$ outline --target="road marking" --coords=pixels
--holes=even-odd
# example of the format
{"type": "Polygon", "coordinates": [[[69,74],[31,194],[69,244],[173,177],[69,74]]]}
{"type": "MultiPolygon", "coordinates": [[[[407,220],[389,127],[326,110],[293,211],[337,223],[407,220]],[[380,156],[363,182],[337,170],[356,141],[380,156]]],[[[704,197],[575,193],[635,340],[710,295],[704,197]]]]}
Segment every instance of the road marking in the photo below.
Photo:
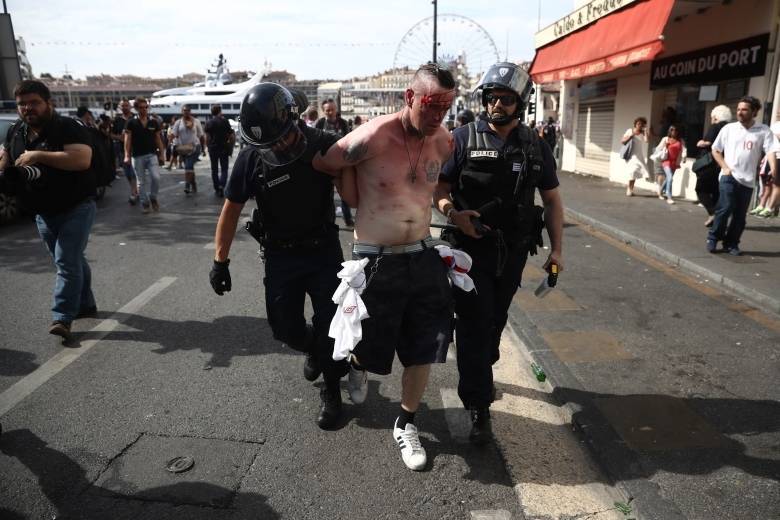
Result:
{"type": "Polygon", "coordinates": [[[614,502],[624,502],[628,499],[615,487],[605,484],[606,480],[592,460],[590,454],[571,431],[571,410],[558,404],[552,395],[552,387],[548,381],[540,384],[531,373],[529,349],[518,336],[511,324],[507,323],[502,335],[500,359],[494,367],[494,379],[499,390],[499,398],[491,407],[493,413],[493,430],[498,444],[503,455],[525,518],[590,518],[602,520],[625,520],[624,516],[614,507],[614,502]]]}
{"type": "Polygon", "coordinates": [[[481,510],[477,511],[470,511],[470,520],[512,520],[512,516],[510,512],[506,510],[481,510]]]}
{"type": "Polygon", "coordinates": [[[723,304],[731,310],[738,313],[775,332],[780,332],[780,321],[773,316],[761,310],[741,302],[735,302],[733,297],[719,290],[704,284],[695,278],[680,271],[678,267],[669,265],[646,254],[629,245],[606,234],[582,222],[572,219],[586,232],[597,238],[606,242],[619,250],[680,282],[704,295],[709,297],[723,304]]]}
{"type": "Polygon", "coordinates": [[[214,242],[210,242],[205,245],[204,245],[203,249],[210,250],[216,250],[216,245],[214,242]]]}
{"type": "Polygon", "coordinates": [[[109,318],[101,321],[88,332],[97,333],[95,338],[83,341],[78,348],[65,348],[46,362],[33,372],[17,382],[0,394],[0,416],[5,414],[47,381],[89,350],[119,325],[120,321],[112,317],[122,314],[135,314],[147,303],[169,286],[178,278],[174,277],[163,277],[149,287],[117,311],[109,318]]]}

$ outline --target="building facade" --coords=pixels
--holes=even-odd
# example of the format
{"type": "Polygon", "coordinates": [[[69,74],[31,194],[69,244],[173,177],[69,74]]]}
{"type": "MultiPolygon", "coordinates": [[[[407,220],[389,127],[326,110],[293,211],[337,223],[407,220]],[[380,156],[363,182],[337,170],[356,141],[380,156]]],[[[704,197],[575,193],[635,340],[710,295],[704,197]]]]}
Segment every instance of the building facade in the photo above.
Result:
{"type": "MultiPolygon", "coordinates": [[[[596,0],[581,3],[575,11],[537,34],[537,54],[531,72],[536,83],[560,83],[560,117],[564,144],[560,166],[565,170],[602,176],[618,182],[626,182],[625,162],[619,157],[620,139],[636,118],[643,115],[650,123],[650,148],[657,144],[669,123],[667,114],[674,114],[674,123],[682,130],[689,158],[675,175],[673,194],[695,200],[695,174],[689,169],[698,153],[695,145],[710,125],[710,111],[718,104],[728,105],[734,114],[739,97],[750,95],[760,99],[764,107],[757,119],[768,124],[780,118],[780,91],[778,87],[780,2],[765,0],[702,1],[668,0],[596,0]],[[599,45],[581,46],[582,41],[599,41],[599,45]]],[[[652,181],[636,181],[639,187],[652,188],[652,181]]]]}

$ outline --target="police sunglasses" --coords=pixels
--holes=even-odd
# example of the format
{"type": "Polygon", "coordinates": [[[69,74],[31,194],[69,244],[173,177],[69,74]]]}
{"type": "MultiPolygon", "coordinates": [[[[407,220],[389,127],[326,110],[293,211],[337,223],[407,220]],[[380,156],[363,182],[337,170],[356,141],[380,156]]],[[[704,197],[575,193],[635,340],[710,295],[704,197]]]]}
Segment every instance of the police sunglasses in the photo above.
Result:
{"type": "Polygon", "coordinates": [[[517,103],[517,96],[514,94],[506,94],[500,95],[492,93],[487,93],[485,97],[488,104],[494,104],[498,101],[501,101],[502,105],[507,106],[517,103]]]}

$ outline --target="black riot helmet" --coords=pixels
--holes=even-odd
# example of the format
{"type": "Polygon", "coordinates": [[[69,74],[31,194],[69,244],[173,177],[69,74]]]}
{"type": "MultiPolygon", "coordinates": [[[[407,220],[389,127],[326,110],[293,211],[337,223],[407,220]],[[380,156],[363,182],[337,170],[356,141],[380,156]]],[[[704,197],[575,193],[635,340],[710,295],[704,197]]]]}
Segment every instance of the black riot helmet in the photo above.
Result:
{"type": "Polygon", "coordinates": [[[490,122],[501,125],[508,124],[511,120],[519,117],[524,110],[533,91],[533,85],[527,72],[517,65],[509,62],[500,62],[491,66],[485,73],[474,91],[474,95],[480,95],[482,105],[487,107],[487,94],[493,89],[506,89],[512,91],[518,96],[516,112],[511,116],[490,117],[490,122]]]}
{"type": "Polygon", "coordinates": [[[283,86],[273,83],[261,83],[252,87],[247,93],[242,101],[239,118],[239,130],[242,138],[259,152],[263,161],[270,166],[280,166],[291,163],[300,157],[306,149],[306,138],[297,126],[298,108],[291,93],[283,86]]]}
{"type": "Polygon", "coordinates": [[[474,121],[475,120],[475,116],[474,112],[468,109],[464,109],[459,111],[456,117],[456,121],[462,126],[464,126],[474,121]]]}

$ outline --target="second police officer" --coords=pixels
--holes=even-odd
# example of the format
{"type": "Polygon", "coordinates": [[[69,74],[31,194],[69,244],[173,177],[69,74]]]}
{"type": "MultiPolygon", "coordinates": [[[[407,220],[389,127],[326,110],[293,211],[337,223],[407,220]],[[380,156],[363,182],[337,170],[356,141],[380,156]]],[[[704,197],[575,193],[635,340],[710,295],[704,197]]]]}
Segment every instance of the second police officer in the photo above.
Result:
{"type": "Polygon", "coordinates": [[[341,410],[340,379],[349,370],[345,361],[332,361],[333,340],[328,337],[328,329],[336,307],[331,298],[339,283],[338,276],[343,256],[335,220],[332,177],[314,170],[311,164],[314,155],[327,150],[339,137],[298,123],[298,106],[291,92],[278,84],[262,83],[251,88],[244,98],[240,110],[239,131],[247,145],[238,155],[225,189],[225,200],[215,233],[216,252],[210,276],[211,285],[218,295],[230,290],[229,252],[241,212],[249,197],[255,197],[258,209],[253,215],[252,234],[261,243],[265,257],[265,295],[267,314],[274,338],[307,355],[304,371],[305,378],[313,382],[322,371],[325,384],[321,389],[321,407],[316,421],[321,428],[331,428],[337,425],[341,410]],[[311,326],[307,325],[304,315],[305,294],[310,297],[314,313],[311,326]]]}
{"type": "Polygon", "coordinates": [[[454,289],[456,306],[456,342],[459,377],[458,394],[465,407],[470,411],[472,426],[469,439],[476,444],[488,443],[492,436],[489,408],[495,397],[492,366],[498,360],[500,338],[508,317],[508,309],[521,280],[527,256],[535,253],[541,242],[543,225],[547,227],[551,251],[544,265],[548,271],[552,263],[563,269],[561,251],[563,212],[554,159],[548,145],[519,119],[532,92],[532,84],[527,73],[515,64],[502,62],[489,67],[476,89],[490,119],[467,123],[453,132],[454,152],[443,168],[434,197],[437,207],[457,228],[447,239],[472,256],[473,266],[469,274],[477,289],[470,292],[454,289]],[[544,208],[535,205],[535,193],[538,188],[544,208]]]}

